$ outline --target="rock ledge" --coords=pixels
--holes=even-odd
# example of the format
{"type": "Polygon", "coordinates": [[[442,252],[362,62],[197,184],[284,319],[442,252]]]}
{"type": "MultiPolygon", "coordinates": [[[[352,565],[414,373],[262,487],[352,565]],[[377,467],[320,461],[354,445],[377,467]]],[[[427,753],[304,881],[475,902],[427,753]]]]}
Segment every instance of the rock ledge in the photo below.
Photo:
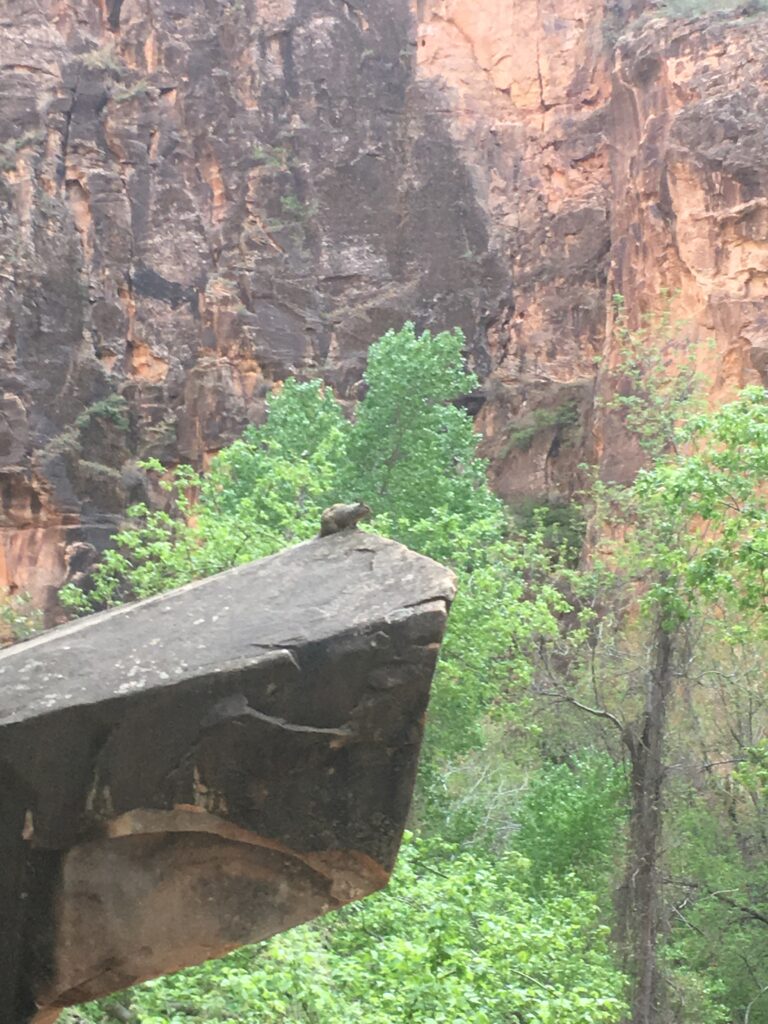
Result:
{"type": "Polygon", "coordinates": [[[59,1009],[217,955],[296,925],[383,887],[392,869],[409,806],[429,689],[455,584],[449,570],[392,542],[355,530],[307,543],[164,595],[66,625],[0,654],[0,855],[5,866],[0,885],[0,1022],[53,1021],[59,1009]]]}

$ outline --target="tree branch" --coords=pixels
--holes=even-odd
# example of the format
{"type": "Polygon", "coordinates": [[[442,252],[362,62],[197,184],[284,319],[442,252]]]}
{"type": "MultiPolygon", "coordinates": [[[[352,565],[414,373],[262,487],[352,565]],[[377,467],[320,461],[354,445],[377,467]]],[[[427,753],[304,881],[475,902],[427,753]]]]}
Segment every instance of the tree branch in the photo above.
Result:
{"type": "Polygon", "coordinates": [[[542,696],[553,698],[561,702],[567,703],[578,709],[595,717],[602,718],[611,722],[620,732],[623,736],[625,731],[625,727],[617,717],[610,712],[599,708],[594,708],[579,701],[572,697],[557,692],[547,691],[539,691],[542,696]]]}
{"type": "Polygon", "coordinates": [[[675,879],[667,877],[664,881],[675,886],[691,889],[704,894],[721,902],[749,918],[768,925],[768,916],[753,908],[738,902],[727,895],[725,891],[711,890],[706,886],[690,880],[675,879]]]}

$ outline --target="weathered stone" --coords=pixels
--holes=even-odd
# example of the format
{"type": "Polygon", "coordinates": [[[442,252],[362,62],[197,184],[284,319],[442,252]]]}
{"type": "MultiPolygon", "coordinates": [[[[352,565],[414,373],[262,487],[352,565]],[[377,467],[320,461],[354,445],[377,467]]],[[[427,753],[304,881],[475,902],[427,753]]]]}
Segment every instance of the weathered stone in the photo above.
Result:
{"type": "Polygon", "coordinates": [[[0,1023],[54,1019],[56,1009],[201,960],[300,923],[384,886],[396,856],[411,795],[429,688],[453,590],[452,574],[437,564],[377,536],[351,530],[304,544],[159,597],[74,622],[0,653],[0,1023]]]}
{"type": "Polygon", "coordinates": [[[121,470],[148,455],[197,463],[238,436],[247,423],[262,421],[269,391],[289,374],[323,375],[345,400],[355,396],[371,340],[410,317],[424,328],[461,324],[479,364],[483,363],[483,328],[509,285],[509,273],[500,254],[488,251],[488,221],[440,113],[415,80],[415,25],[408,1],[250,0],[214,5],[198,0],[147,6],[87,0],[76,8],[46,0],[0,7],[0,385],[20,403],[0,425],[0,447],[10,451],[56,523],[45,555],[46,573],[35,566],[36,545],[22,545],[0,526],[6,551],[4,580],[44,601],[46,586],[63,582],[63,550],[74,542],[101,547],[128,500],[121,470]],[[129,416],[120,453],[114,443],[83,455],[74,422],[113,393],[125,397],[129,416]]]}
{"type": "Polygon", "coordinates": [[[594,404],[616,359],[609,295],[621,290],[634,314],[657,308],[660,288],[678,290],[673,312],[689,320],[715,401],[768,374],[765,81],[768,17],[749,7],[693,18],[663,18],[639,0],[250,0],[211,5],[200,0],[157,4],[15,0],[0,6],[0,391],[0,461],[6,517],[0,524],[0,580],[56,610],[50,597],[66,575],[65,548],[85,542],[100,550],[141,486],[135,462],[152,454],[170,464],[189,459],[199,466],[251,422],[263,421],[267,397],[288,374],[323,376],[346,404],[358,397],[367,348],[380,333],[411,318],[421,328],[463,327],[470,361],[484,383],[478,421],[498,492],[508,499],[566,499],[578,484],[578,464],[595,458],[607,476],[630,475],[638,461],[618,422],[594,404]],[[126,400],[128,429],[83,449],[76,422],[112,394],[126,400]],[[543,428],[525,451],[513,439],[565,403],[578,415],[568,431],[543,428]]]}

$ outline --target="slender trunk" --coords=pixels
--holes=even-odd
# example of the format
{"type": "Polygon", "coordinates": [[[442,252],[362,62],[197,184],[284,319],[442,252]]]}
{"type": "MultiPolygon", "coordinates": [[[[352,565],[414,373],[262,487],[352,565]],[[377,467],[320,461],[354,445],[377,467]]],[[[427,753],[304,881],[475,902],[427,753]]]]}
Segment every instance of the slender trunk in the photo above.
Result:
{"type": "Polygon", "coordinates": [[[661,1020],[662,987],[657,954],[662,922],[662,904],[660,888],[660,864],[662,825],[662,790],[664,775],[663,755],[668,707],[672,688],[672,659],[674,638],[658,624],[653,633],[653,661],[648,673],[645,706],[641,721],[624,732],[624,741],[630,755],[631,769],[631,805],[627,870],[623,886],[620,912],[623,918],[623,931],[630,955],[633,984],[630,1024],[658,1024],[661,1020]]]}

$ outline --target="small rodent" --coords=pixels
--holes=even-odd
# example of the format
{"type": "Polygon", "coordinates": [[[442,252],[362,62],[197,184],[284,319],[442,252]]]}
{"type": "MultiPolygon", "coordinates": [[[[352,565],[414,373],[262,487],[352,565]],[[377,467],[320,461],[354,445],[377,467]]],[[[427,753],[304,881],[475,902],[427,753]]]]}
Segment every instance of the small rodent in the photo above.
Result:
{"type": "Polygon", "coordinates": [[[361,502],[350,504],[334,504],[322,512],[321,520],[320,536],[325,536],[339,532],[346,529],[355,528],[360,520],[370,518],[372,512],[369,506],[361,502]]]}

